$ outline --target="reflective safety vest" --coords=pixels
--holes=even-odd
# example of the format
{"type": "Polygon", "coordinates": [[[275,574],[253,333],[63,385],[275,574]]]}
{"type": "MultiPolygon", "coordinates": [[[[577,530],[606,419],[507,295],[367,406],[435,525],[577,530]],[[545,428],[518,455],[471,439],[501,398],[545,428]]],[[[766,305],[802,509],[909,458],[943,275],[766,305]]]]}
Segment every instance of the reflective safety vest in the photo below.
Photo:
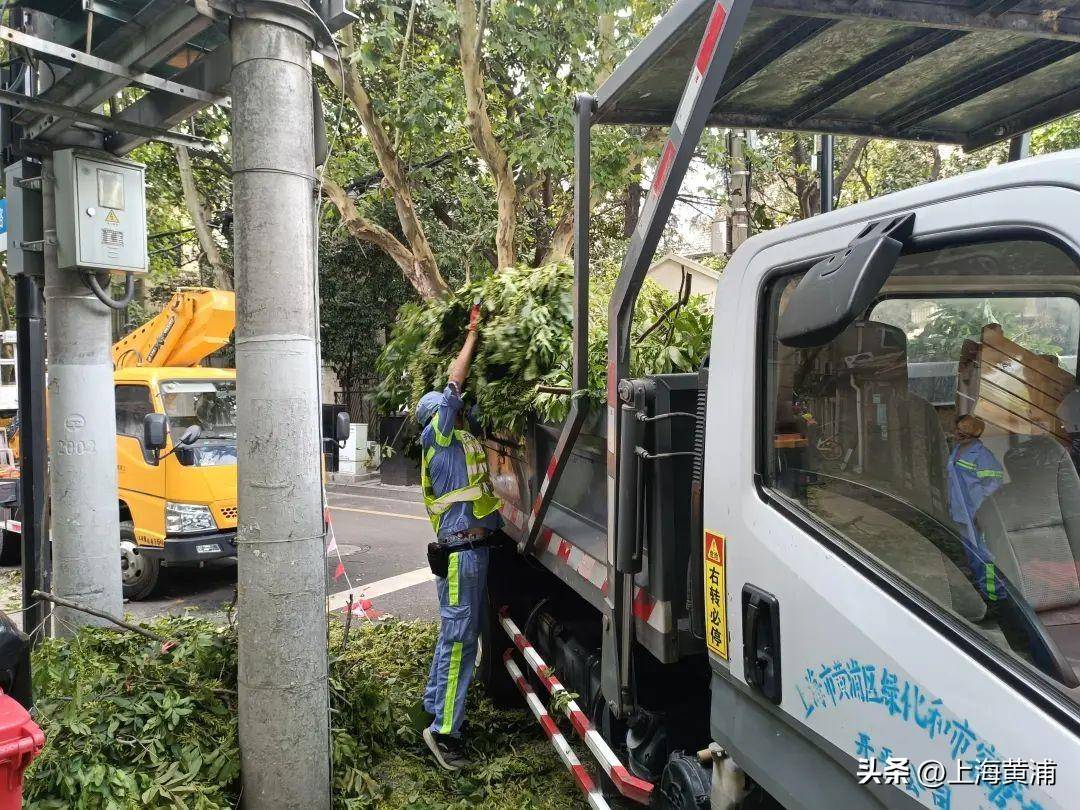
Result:
{"type": "Polygon", "coordinates": [[[442,516],[453,503],[471,502],[474,517],[479,519],[491,514],[500,508],[500,501],[494,494],[488,470],[486,455],[480,442],[469,432],[457,429],[444,436],[439,430],[437,414],[433,423],[436,445],[449,446],[451,436],[457,439],[464,451],[469,482],[464,487],[436,496],[434,491],[429,473],[429,463],[436,450],[434,445],[424,452],[421,467],[421,483],[425,506],[437,536],[442,516]]]}

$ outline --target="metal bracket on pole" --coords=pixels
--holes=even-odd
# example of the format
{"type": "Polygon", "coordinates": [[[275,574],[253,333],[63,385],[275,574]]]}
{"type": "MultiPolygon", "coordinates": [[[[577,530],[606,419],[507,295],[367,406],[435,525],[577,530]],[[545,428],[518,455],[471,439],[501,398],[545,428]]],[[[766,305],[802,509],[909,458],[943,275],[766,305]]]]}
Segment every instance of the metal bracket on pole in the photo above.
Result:
{"type": "Polygon", "coordinates": [[[119,131],[171,144],[204,149],[213,145],[209,140],[177,132],[146,126],[130,121],[126,121],[114,116],[106,116],[0,89],[0,103],[17,108],[61,119],[65,119],[97,127],[105,131],[119,131]]]}
{"type": "Polygon", "coordinates": [[[47,62],[54,62],[66,65],[76,65],[92,70],[126,79],[132,85],[151,90],[158,90],[212,104],[220,103],[224,97],[169,80],[152,74],[131,69],[123,65],[89,54],[0,25],[0,39],[22,48],[42,54],[47,62]]]}
{"type": "Polygon", "coordinates": [[[527,530],[518,547],[523,554],[530,554],[543,527],[544,519],[570,455],[569,451],[575,443],[589,409],[581,395],[588,387],[589,246],[591,211],[591,124],[596,102],[592,95],[582,93],[577,95],[574,106],[575,162],[574,215],[573,356],[571,401],[568,415],[531,510],[527,530]]]}
{"type": "Polygon", "coordinates": [[[632,706],[630,675],[633,638],[633,573],[616,570],[615,550],[619,545],[617,517],[620,497],[634,497],[634,493],[621,493],[618,484],[618,386],[629,373],[630,333],[636,300],[682,182],[703,132],[753,0],[718,0],[714,4],[656,172],[637,227],[631,239],[609,307],[607,418],[608,499],[607,510],[610,597],[612,614],[604,619],[602,690],[615,716],[624,717],[632,706]]]}

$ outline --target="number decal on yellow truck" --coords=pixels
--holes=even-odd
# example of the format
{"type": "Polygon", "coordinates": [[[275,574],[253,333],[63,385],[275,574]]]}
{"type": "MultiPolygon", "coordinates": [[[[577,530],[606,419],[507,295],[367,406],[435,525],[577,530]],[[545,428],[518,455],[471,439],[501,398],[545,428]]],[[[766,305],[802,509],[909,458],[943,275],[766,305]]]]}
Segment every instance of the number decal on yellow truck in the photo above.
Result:
{"type": "Polygon", "coordinates": [[[725,535],[705,531],[704,558],[706,638],[709,650],[725,660],[728,660],[725,561],[725,535]]]}

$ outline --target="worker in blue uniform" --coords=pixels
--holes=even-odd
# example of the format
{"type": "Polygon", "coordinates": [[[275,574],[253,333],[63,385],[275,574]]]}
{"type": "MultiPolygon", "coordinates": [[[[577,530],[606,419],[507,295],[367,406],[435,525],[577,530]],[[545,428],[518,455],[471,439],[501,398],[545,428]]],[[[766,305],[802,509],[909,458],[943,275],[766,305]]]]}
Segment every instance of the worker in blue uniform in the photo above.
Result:
{"type": "Polygon", "coordinates": [[[985,499],[1002,487],[1004,475],[1003,467],[980,439],[985,429],[983,420],[970,415],[964,415],[957,418],[955,425],[955,443],[948,460],[949,512],[964,543],[964,549],[976,585],[986,598],[992,601],[1005,597],[995,564],[983,541],[974,517],[985,499]]]}
{"type": "Polygon", "coordinates": [[[501,528],[500,503],[493,493],[482,444],[464,427],[462,390],[478,343],[479,307],[473,309],[464,346],[451,367],[446,390],[426,393],[416,407],[416,419],[422,427],[421,439],[422,451],[421,480],[425,505],[437,539],[429,548],[429,561],[436,576],[440,610],[440,632],[423,698],[424,710],[434,718],[422,737],[441,767],[454,772],[467,765],[462,734],[465,698],[473,673],[481,625],[486,607],[486,584],[490,544],[494,533],[501,528]]]}

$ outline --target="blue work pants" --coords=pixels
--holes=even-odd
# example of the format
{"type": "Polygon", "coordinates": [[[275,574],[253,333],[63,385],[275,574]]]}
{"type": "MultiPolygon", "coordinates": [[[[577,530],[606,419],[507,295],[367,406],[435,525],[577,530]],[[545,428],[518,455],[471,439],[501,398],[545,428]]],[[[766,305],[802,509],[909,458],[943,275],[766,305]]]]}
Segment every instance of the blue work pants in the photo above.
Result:
{"type": "Polygon", "coordinates": [[[436,580],[440,607],[440,631],[423,700],[425,711],[436,716],[430,728],[434,732],[459,737],[464,717],[464,706],[476,659],[480,630],[486,609],[486,589],[489,547],[476,549],[465,548],[450,555],[447,576],[436,580]]]}

